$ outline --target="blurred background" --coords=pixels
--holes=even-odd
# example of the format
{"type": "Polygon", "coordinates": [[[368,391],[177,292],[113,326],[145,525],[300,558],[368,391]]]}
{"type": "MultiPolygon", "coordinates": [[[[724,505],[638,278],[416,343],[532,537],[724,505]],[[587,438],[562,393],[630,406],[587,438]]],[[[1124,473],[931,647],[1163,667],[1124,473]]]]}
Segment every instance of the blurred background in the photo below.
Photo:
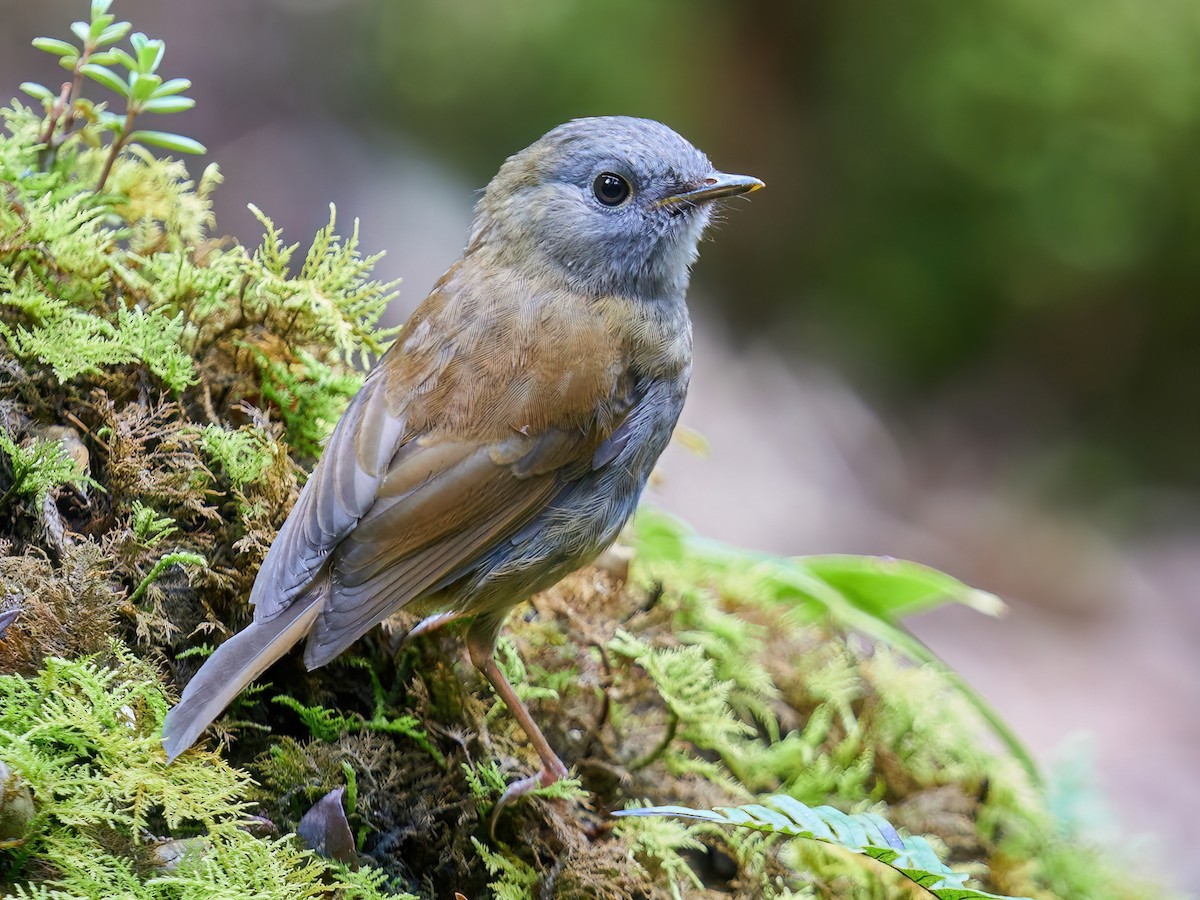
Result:
{"type": "MultiPolygon", "coordinates": [[[[168,45],[162,74],[191,77],[198,106],[167,125],[202,142],[227,177],[215,200],[220,230],[254,244],[262,232],[245,203],[260,205],[294,241],[307,242],[336,202],[344,231],[359,217],[366,249],[387,251],[378,273],[404,279],[394,318],[402,319],[462,249],[474,198],[505,157],[572,116],[619,113],[662,119],[707,152],[719,168],[761,176],[769,188],[729,207],[693,278],[698,363],[684,423],[707,439],[706,456],[673,446],[650,497],[714,538],[779,553],[868,552],[916,558],[1004,596],[1013,608],[999,623],[950,609],[911,624],[1002,711],[1046,764],[1070,782],[1090,770],[1110,809],[1082,815],[1095,834],[1149,834],[1136,864],[1180,888],[1200,884],[1200,861],[1189,839],[1200,799],[1200,351],[1200,5],[1191,0],[975,0],[724,2],[717,0],[518,0],[489,4],[460,0],[208,0],[204,3],[116,0],[112,11],[168,45]]],[[[84,0],[5,1],[0,36],[0,94],[12,96],[23,79],[58,85],[53,60],[28,46],[32,36],[66,37],[70,20],[87,17],[84,0]]]]}

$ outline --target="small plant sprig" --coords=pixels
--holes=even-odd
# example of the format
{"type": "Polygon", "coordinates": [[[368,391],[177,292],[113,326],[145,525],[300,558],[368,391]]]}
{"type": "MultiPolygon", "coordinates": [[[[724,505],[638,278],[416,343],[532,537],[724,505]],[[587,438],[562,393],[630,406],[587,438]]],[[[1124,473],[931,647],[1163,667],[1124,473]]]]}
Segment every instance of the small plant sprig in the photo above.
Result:
{"type": "Polygon", "coordinates": [[[72,72],[73,80],[63,83],[58,95],[39,83],[25,82],[20,86],[23,91],[41,101],[47,113],[47,121],[41,140],[51,155],[71,132],[78,118],[91,118],[94,114],[93,104],[81,96],[84,77],[84,67],[92,63],[111,63],[115,60],[111,53],[100,49],[124,38],[131,26],[128,21],[116,22],[115,17],[107,12],[112,0],[96,0],[91,6],[91,22],[75,21],[70,29],[82,43],[82,48],[57,38],[39,37],[31,41],[34,47],[59,57],[59,65],[72,72]]]}
{"type": "Polygon", "coordinates": [[[112,132],[113,138],[95,190],[102,191],[116,159],[122,149],[133,142],[183,153],[200,154],[207,152],[203,144],[182,135],[158,130],[133,129],[135,119],[143,113],[169,114],[190,110],[196,101],[181,94],[192,86],[189,78],[164,79],[157,73],[165,52],[165,43],[137,31],[129,37],[133,53],[112,45],[127,34],[131,23],[118,21],[108,12],[112,0],[91,0],[91,22],[75,21],[70,28],[82,46],[54,38],[39,37],[32,41],[34,47],[59,57],[59,64],[73,73],[73,81],[65,82],[58,94],[35,82],[22,82],[21,90],[42,102],[48,117],[42,137],[49,160],[81,118],[94,123],[102,130],[112,132]],[[125,102],[124,113],[113,112],[82,97],[83,79],[89,79],[119,95],[125,102]],[[119,74],[113,66],[123,67],[128,74],[119,74]]]}

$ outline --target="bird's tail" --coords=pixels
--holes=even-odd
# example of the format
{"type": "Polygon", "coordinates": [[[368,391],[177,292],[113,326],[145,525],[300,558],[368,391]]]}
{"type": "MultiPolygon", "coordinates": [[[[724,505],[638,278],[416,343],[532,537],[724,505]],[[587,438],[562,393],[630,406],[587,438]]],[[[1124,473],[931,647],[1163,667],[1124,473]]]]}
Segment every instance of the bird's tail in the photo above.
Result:
{"type": "Polygon", "coordinates": [[[326,591],[318,588],[302,595],[275,617],[264,621],[257,620],[221,645],[203,665],[187,685],[178,704],[169,711],[164,722],[162,740],[169,762],[192,745],[200,734],[228,705],[239,692],[307,634],[323,605],[326,591]]]}

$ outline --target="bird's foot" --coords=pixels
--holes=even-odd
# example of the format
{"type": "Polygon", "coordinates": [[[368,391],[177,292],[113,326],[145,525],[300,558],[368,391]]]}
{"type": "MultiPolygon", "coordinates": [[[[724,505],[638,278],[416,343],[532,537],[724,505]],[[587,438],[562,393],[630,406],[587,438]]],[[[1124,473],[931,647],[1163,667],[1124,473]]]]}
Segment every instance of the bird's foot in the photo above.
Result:
{"type": "Polygon", "coordinates": [[[494,842],[496,824],[504,808],[529,793],[539,788],[548,787],[567,776],[567,769],[559,759],[553,758],[554,766],[545,766],[538,772],[509,784],[493,808],[489,820],[489,836],[494,842]]]}
{"type": "Polygon", "coordinates": [[[469,616],[470,614],[454,611],[431,614],[423,619],[410,629],[406,631],[393,631],[389,638],[389,648],[393,657],[405,646],[415,639],[438,629],[453,622],[469,616]]]}

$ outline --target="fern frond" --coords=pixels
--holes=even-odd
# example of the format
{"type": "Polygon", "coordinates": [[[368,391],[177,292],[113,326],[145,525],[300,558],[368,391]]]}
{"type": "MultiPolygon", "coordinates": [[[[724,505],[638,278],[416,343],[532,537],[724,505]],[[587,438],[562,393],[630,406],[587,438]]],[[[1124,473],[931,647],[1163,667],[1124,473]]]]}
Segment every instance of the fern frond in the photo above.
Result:
{"type": "Polygon", "coordinates": [[[272,698],[273,702],[287,707],[295,711],[314,738],[329,743],[350,732],[360,730],[362,725],[361,720],[350,718],[320,705],[305,705],[289,695],[281,694],[272,698]]]}
{"type": "Polygon", "coordinates": [[[826,843],[869,857],[892,868],[938,900],[1028,900],[1028,898],[1006,898],[965,887],[966,875],[955,872],[940,861],[927,840],[919,836],[901,836],[883,817],[870,813],[847,814],[830,806],[810,807],[787,795],[773,795],[757,803],[703,810],[680,806],[663,806],[615,811],[614,816],[669,816],[724,825],[735,825],[759,831],[826,843]]]}
{"type": "Polygon", "coordinates": [[[7,876],[21,876],[26,866],[55,875],[38,886],[17,886],[17,896],[36,898],[65,897],[97,900],[118,895],[143,900],[193,896],[214,900],[252,896],[275,900],[330,896],[347,900],[382,900],[387,894],[384,874],[367,869],[352,874],[302,848],[291,839],[261,840],[243,829],[249,778],[211,754],[191,751],[167,767],[159,739],[168,703],[153,668],[120,645],[114,643],[107,655],[111,661],[49,659],[36,679],[0,675],[0,759],[32,789],[37,809],[19,846],[8,849],[7,876]],[[147,872],[135,853],[147,828],[164,825],[171,830],[206,828],[199,852],[185,854],[170,873],[147,872]]]}
{"type": "Polygon", "coordinates": [[[130,527],[135,539],[147,547],[152,547],[178,531],[175,520],[169,516],[161,516],[152,508],[143,504],[138,500],[134,500],[131,507],[130,518],[130,527]]]}
{"type": "Polygon", "coordinates": [[[496,878],[488,886],[493,892],[495,900],[527,900],[532,897],[539,880],[537,872],[529,865],[518,859],[490,849],[473,836],[471,841],[489,874],[496,878]]]}
{"type": "Polygon", "coordinates": [[[296,453],[305,456],[317,456],[322,443],[340,417],[347,403],[362,384],[362,376],[355,372],[333,367],[307,351],[297,349],[295,363],[272,359],[257,348],[252,348],[260,369],[262,395],[278,407],[286,427],[287,440],[296,453]]]}
{"type": "Polygon", "coordinates": [[[254,425],[248,425],[236,430],[230,430],[217,425],[208,425],[201,431],[198,443],[200,448],[223,469],[231,484],[239,489],[259,481],[273,461],[273,443],[267,434],[254,425]]]}
{"type": "Polygon", "coordinates": [[[146,880],[147,888],[156,888],[155,897],[201,897],[207,900],[241,900],[252,897],[268,900],[315,900],[332,897],[342,900],[418,900],[411,894],[391,894],[386,892],[386,876],[369,868],[353,873],[320,858],[289,837],[272,840],[254,839],[234,828],[222,827],[210,832],[206,852],[185,855],[175,871],[146,880]]]}
{"type": "Polygon", "coordinates": [[[0,311],[11,310],[10,321],[0,320],[0,334],[13,354],[22,361],[34,361],[50,367],[60,382],[69,381],[84,373],[95,372],[103,367],[133,361],[133,356],[119,338],[115,327],[103,318],[88,311],[45,285],[28,268],[18,281],[8,270],[0,269],[0,311]]]}
{"type": "Polygon", "coordinates": [[[173,393],[178,394],[197,380],[192,358],[183,350],[187,328],[182,311],[172,316],[157,310],[146,311],[138,307],[120,306],[117,315],[117,341],[130,358],[139,360],[173,393]]]}
{"type": "Polygon", "coordinates": [[[607,646],[616,653],[631,659],[644,669],[653,682],[673,719],[672,731],[701,747],[723,753],[731,751],[736,741],[750,733],[750,727],[735,716],[728,702],[733,683],[717,678],[714,663],[700,646],[656,648],[624,631],[619,631],[607,646]]]}
{"type": "Polygon", "coordinates": [[[245,298],[250,308],[268,312],[285,323],[283,335],[295,329],[309,338],[332,344],[339,361],[349,363],[357,353],[365,366],[370,354],[381,353],[398,329],[377,330],[375,326],[393,297],[398,283],[370,280],[368,275],[382,254],[363,256],[359,250],[358,226],[357,221],[350,236],[343,240],[336,234],[336,211],[331,204],[329,222],[317,233],[296,277],[288,277],[289,264],[298,245],[284,245],[279,231],[268,217],[255,207],[250,208],[266,229],[263,242],[248,262],[247,269],[254,281],[245,298]]]}
{"type": "Polygon", "coordinates": [[[664,876],[674,898],[682,898],[685,886],[702,889],[703,883],[682,854],[688,851],[701,851],[705,849],[703,843],[697,839],[688,827],[664,817],[647,817],[642,818],[632,817],[619,822],[614,829],[615,833],[629,844],[631,855],[652,874],[664,876]]]}

